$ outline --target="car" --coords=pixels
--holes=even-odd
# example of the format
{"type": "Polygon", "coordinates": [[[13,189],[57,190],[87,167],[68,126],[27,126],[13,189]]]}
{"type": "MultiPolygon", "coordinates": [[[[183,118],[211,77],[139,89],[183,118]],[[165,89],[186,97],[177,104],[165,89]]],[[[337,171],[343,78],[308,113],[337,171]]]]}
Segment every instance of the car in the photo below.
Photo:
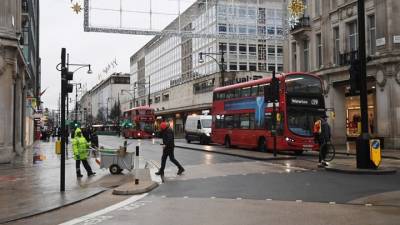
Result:
{"type": "Polygon", "coordinates": [[[210,137],[211,133],[212,115],[189,115],[186,120],[185,127],[185,138],[188,143],[192,141],[199,141],[201,145],[202,144],[208,144],[212,141],[210,137]]]}

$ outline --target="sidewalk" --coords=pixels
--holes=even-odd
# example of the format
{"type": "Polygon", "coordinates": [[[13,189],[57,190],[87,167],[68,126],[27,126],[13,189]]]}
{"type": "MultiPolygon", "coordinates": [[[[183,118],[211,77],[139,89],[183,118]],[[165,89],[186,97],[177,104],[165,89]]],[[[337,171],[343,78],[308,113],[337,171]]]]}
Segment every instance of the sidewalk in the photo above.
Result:
{"type": "Polygon", "coordinates": [[[66,161],[66,165],[65,169],[66,173],[66,185],[64,194],[60,192],[60,157],[54,153],[55,142],[46,142],[36,141],[33,147],[33,158],[35,161],[30,165],[23,165],[14,166],[7,164],[0,165],[0,224],[9,221],[19,219],[59,208],[85,199],[91,197],[111,188],[126,183],[130,176],[118,176],[112,175],[106,170],[100,170],[98,165],[92,159],[90,162],[92,169],[98,174],[92,177],[87,177],[85,169],[83,172],[84,177],[77,181],[75,170],[75,162],[72,157],[71,148],[69,146],[69,157],[66,161]]]}

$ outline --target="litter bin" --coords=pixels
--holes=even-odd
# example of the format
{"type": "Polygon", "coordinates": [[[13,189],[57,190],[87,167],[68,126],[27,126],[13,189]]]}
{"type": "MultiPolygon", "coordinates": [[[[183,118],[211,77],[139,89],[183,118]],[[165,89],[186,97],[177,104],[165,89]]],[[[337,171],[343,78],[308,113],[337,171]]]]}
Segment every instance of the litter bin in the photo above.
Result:
{"type": "Polygon", "coordinates": [[[55,143],[55,153],[59,155],[61,154],[61,141],[59,140],[58,139],[55,143]]]}

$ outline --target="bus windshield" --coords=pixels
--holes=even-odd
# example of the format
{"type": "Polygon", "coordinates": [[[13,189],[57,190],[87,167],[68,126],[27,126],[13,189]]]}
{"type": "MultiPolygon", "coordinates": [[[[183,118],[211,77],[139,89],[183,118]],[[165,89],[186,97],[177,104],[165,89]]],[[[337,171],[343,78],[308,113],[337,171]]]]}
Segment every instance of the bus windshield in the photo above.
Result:
{"type": "Polygon", "coordinates": [[[153,123],[151,122],[139,122],[139,126],[140,130],[150,133],[152,133],[154,128],[153,127],[153,123]]]}
{"type": "Polygon", "coordinates": [[[320,80],[316,77],[308,75],[303,75],[299,74],[297,75],[288,75],[285,80],[286,88],[286,92],[289,94],[321,94],[322,92],[322,86],[320,80]]]}
{"type": "Polygon", "coordinates": [[[303,110],[289,109],[287,114],[288,118],[288,127],[290,131],[297,135],[309,137],[313,136],[313,130],[314,122],[318,120],[322,113],[316,110],[303,110]]]}

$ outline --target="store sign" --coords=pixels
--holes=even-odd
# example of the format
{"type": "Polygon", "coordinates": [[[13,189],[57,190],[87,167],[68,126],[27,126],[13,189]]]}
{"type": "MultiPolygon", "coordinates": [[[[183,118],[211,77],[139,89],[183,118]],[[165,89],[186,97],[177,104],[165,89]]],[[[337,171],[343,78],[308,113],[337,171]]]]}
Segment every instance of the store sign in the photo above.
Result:
{"type": "Polygon", "coordinates": [[[319,106],[319,99],[315,98],[308,98],[296,97],[293,97],[289,98],[289,104],[294,105],[311,106],[319,106]]]}
{"type": "Polygon", "coordinates": [[[393,35],[393,43],[398,44],[400,43],[400,36],[399,35],[395,35],[394,37],[393,35]]]}

